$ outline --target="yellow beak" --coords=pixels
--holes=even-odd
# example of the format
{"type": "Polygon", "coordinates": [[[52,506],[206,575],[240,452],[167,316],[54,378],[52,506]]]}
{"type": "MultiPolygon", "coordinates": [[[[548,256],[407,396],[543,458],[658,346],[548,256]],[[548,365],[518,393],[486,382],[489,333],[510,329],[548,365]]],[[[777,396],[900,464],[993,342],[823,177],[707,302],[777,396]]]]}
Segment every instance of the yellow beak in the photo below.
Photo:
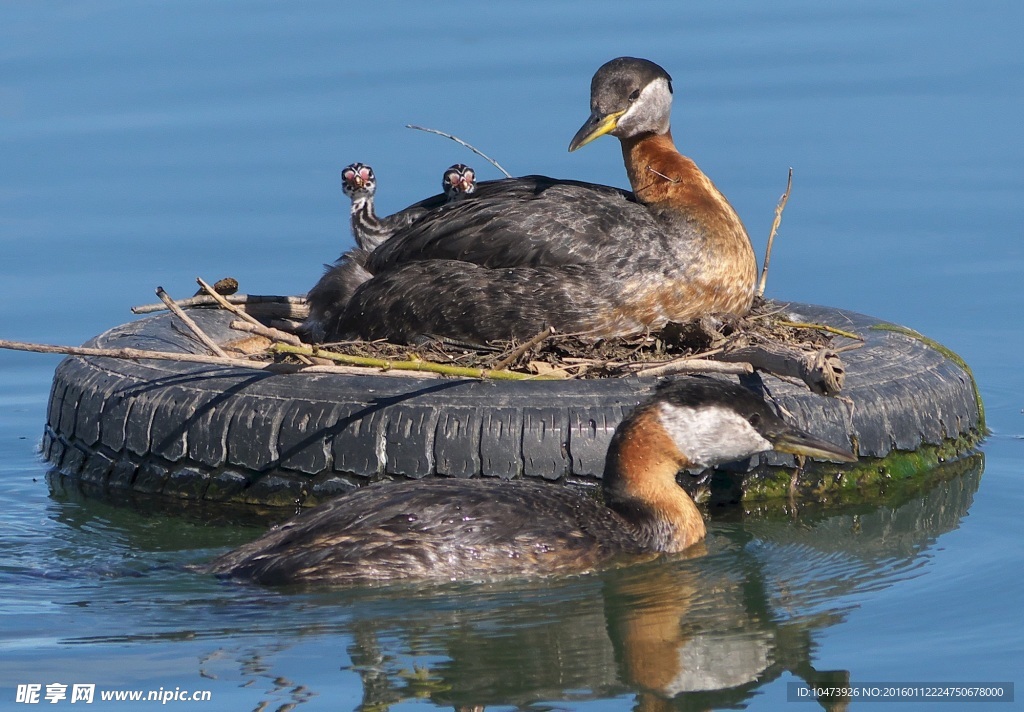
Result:
{"type": "Polygon", "coordinates": [[[609,133],[617,127],[618,120],[626,112],[624,110],[605,115],[594,112],[571,140],[568,150],[572,152],[601,136],[609,133]]]}
{"type": "Polygon", "coordinates": [[[855,462],[858,457],[848,450],[813,436],[806,432],[790,426],[782,432],[767,436],[777,451],[810,457],[821,460],[827,460],[843,462],[855,462]]]}

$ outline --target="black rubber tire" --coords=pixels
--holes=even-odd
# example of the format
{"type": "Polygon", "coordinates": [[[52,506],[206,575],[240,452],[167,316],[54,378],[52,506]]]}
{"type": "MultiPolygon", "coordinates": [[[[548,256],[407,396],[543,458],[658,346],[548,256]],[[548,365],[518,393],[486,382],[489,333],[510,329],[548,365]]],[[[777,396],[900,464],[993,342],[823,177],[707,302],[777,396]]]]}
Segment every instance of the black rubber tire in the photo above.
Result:
{"type": "MultiPolygon", "coordinates": [[[[314,502],[382,477],[471,476],[536,477],[558,482],[599,479],[609,438],[624,414],[657,388],[657,379],[510,382],[422,378],[384,375],[286,374],[177,362],[68,357],[56,368],[42,448],[45,458],[64,476],[96,488],[210,501],[276,505],[314,502]]],[[[755,374],[746,383],[766,389],[793,422],[832,442],[852,444],[862,456],[876,457],[956,440],[975,442],[983,426],[973,378],[951,354],[932,343],[873,318],[832,308],[790,304],[795,319],[826,323],[860,333],[868,340],[863,348],[843,354],[848,376],[842,399],[814,395],[802,386],[755,374]]],[[[165,313],[117,327],[89,341],[89,346],[201,353],[203,349],[165,313]]],[[[227,327],[232,317],[221,310],[195,309],[189,312],[215,340],[228,341],[239,336],[227,327]]],[[[770,452],[759,461],[770,465],[792,464],[789,457],[770,452]]]]}

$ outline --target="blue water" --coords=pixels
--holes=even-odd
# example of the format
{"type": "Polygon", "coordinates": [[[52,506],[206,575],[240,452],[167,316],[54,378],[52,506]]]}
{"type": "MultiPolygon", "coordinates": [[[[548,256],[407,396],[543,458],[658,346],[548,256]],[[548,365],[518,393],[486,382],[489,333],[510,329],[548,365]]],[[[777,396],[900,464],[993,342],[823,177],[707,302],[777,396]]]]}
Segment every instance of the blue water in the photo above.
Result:
{"type": "Polygon", "coordinates": [[[0,338],[75,344],[130,318],[129,305],[150,302],[158,284],[177,297],[193,293],[195,277],[235,276],[247,293],[302,293],[351,241],[337,173],[352,160],[373,164],[380,182],[378,208],[387,213],[437,191],[442,168],[456,161],[471,162],[485,179],[499,172],[448,140],[403,128],[411,122],[455,133],[493,156],[514,174],[539,173],[626,186],[618,145],[606,138],[568,155],[567,142],[588,114],[589,76],[606,59],[630,53],[666,66],[675,79],[674,136],[733,202],[761,252],[790,165],[795,183],[773,256],[768,295],[849,308],[912,326],[959,352],[975,368],[992,430],[977,461],[935,477],[936,487],[888,504],[780,520],[712,521],[706,557],[565,581],[313,594],[221,585],[180,568],[255,534],[251,528],[110,506],[49,487],[37,451],[55,356],[0,353],[0,709],[31,708],[16,701],[17,685],[63,683],[69,687],[96,684],[95,709],[131,708],[98,700],[100,690],[205,690],[217,709],[430,709],[482,703],[492,709],[615,710],[673,708],[815,709],[787,701],[787,684],[810,676],[859,682],[1024,682],[1021,620],[1024,438],[1021,314],[1024,310],[1024,45],[1024,7],[1015,2],[705,3],[353,3],[19,1],[0,4],[0,338]]]}

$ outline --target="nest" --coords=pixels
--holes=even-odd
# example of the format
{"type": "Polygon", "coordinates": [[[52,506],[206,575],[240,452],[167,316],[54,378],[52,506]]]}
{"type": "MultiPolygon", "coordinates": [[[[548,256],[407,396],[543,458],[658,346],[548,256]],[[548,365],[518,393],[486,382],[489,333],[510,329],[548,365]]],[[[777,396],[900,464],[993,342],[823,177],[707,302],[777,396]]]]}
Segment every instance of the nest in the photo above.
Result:
{"type": "Polygon", "coordinates": [[[420,360],[486,370],[507,369],[535,375],[555,375],[568,378],[608,378],[634,374],[667,373],[691,370],[717,370],[715,364],[728,363],[716,357],[741,349],[769,345],[807,352],[829,349],[835,336],[819,326],[796,324],[785,320],[779,305],[758,298],[750,313],[743,317],[711,314],[687,323],[670,323],[663,329],[629,337],[593,340],[546,330],[526,341],[495,341],[486,345],[470,344],[443,339],[431,339],[412,345],[399,345],[384,341],[348,341],[323,344],[318,348],[351,356],[392,362],[420,360]]]}
{"type": "Polygon", "coordinates": [[[743,317],[709,314],[689,323],[671,323],[661,330],[631,337],[593,340],[546,330],[523,342],[512,341],[470,344],[434,338],[414,345],[401,345],[383,341],[350,341],[316,345],[302,343],[298,327],[306,311],[302,298],[219,294],[219,290],[198,279],[206,295],[174,303],[162,293],[163,304],[134,308],[137,314],[173,306],[186,319],[179,306],[216,306],[229,309],[241,318],[231,326],[248,334],[222,346],[207,344],[215,354],[245,362],[252,367],[321,371],[371,369],[381,372],[418,372],[425,374],[516,380],[526,379],[613,378],[628,376],[660,376],[684,373],[751,373],[756,369],[805,383],[814,392],[833,396],[842,390],[845,374],[839,352],[860,345],[860,337],[823,324],[795,323],[788,318],[784,305],[757,298],[751,311],[743,317]],[[836,339],[844,339],[851,343],[836,345],[836,339]]]}

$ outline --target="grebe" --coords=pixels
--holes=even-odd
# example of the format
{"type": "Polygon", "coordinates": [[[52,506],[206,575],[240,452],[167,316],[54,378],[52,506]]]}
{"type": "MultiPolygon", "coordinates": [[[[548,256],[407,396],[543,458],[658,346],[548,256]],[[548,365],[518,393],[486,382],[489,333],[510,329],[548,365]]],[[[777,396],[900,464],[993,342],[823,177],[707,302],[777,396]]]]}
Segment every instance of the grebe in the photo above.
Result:
{"type": "Polygon", "coordinates": [[[351,584],[404,579],[483,579],[585,572],[617,558],[680,552],[705,537],[705,523],[696,505],[675,480],[679,470],[737,460],[770,449],[841,461],[855,461],[854,455],[786,424],[757,396],[738,385],[710,378],[690,377],[666,387],[624,419],[612,436],[603,478],[604,503],[568,487],[527,481],[463,480],[453,479],[371,485],[304,512],[250,543],[221,556],[199,570],[268,584],[309,583],[351,584]]]}
{"type": "Polygon", "coordinates": [[[342,190],[351,200],[351,226],[357,247],[346,252],[332,265],[326,265],[325,275],[307,295],[311,314],[299,330],[307,340],[320,343],[333,340],[338,332],[328,332],[325,326],[336,322],[354,291],[373,276],[367,270],[367,263],[373,251],[396,233],[410,226],[429,212],[454,202],[474,192],[476,187],[476,175],[474,169],[464,164],[455,164],[446,169],[442,177],[442,195],[429,198],[389,216],[379,218],[374,211],[374,198],[377,186],[375,174],[369,165],[354,162],[341,171],[342,190]]]}
{"type": "MultiPolygon", "coordinates": [[[[438,203],[437,197],[385,217],[377,216],[374,209],[374,198],[377,186],[376,178],[372,168],[364,163],[352,163],[341,171],[342,190],[351,200],[351,227],[358,249],[372,251],[397,232],[408,227],[428,212],[428,206],[438,203]]],[[[476,186],[475,170],[463,164],[455,164],[446,169],[442,178],[442,193],[446,204],[474,191],[476,186]]]]}
{"type": "MultiPolygon", "coordinates": [[[[607,133],[619,138],[633,193],[606,186],[535,176],[480,183],[472,196],[428,213],[375,250],[365,264],[364,281],[347,290],[313,288],[307,329],[328,339],[359,338],[414,342],[428,336],[444,336],[472,342],[531,337],[549,325],[563,332],[587,334],[595,338],[635,334],[711,312],[747,313],[753,300],[757,264],[750,240],[735,210],[696,165],[676,150],[670,133],[671,78],[663,68],[647,60],[624,57],[605,63],[594,76],[591,87],[591,116],[570,142],[570,152],[607,133]]],[[[336,280],[329,269],[321,282],[336,280]]]]}
{"type": "Polygon", "coordinates": [[[464,164],[454,164],[447,169],[443,175],[442,188],[448,202],[452,202],[476,191],[476,175],[474,169],[464,164]]]}

